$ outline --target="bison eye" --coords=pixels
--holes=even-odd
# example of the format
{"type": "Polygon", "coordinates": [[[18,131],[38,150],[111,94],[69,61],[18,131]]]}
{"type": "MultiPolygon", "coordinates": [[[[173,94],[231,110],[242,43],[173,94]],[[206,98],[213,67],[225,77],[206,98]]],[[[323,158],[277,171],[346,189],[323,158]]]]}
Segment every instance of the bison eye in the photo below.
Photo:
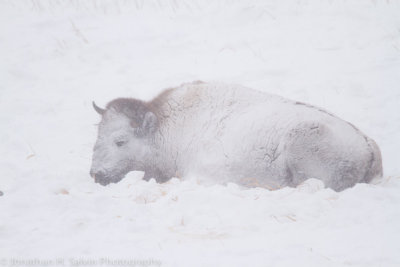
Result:
{"type": "Polygon", "coordinates": [[[118,141],[114,143],[119,147],[123,146],[126,142],[127,141],[118,141]]]}

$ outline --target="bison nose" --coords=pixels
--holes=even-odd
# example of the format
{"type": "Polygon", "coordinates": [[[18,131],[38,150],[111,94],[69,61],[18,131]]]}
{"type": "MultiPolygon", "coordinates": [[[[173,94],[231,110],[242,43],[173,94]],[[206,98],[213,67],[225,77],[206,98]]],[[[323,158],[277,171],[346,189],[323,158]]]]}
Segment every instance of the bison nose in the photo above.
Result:
{"type": "Polygon", "coordinates": [[[91,172],[90,173],[91,177],[94,178],[95,182],[101,184],[101,185],[105,185],[109,184],[109,180],[108,182],[106,175],[104,173],[100,172],[95,172],[97,173],[91,172]]]}

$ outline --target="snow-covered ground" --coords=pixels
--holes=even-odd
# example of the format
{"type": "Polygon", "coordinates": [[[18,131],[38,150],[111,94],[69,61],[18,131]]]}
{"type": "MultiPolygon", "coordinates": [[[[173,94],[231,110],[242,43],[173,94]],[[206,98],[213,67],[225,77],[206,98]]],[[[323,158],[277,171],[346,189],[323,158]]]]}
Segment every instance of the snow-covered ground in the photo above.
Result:
{"type": "Polygon", "coordinates": [[[53,0],[11,1],[2,0],[0,6],[0,188],[4,194],[0,198],[0,265],[24,265],[57,264],[56,259],[64,260],[65,266],[135,266],[250,266],[400,266],[400,258],[400,70],[400,1],[282,1],[278,0],[242,1],[113,1],[89,0],[59,1],[53,0]],[[339,193],[323,188],[317,180],[310,179],[300,187],[270,191],[261,188],[245,189],[234,184],[207,186],[191,181],[172,180],[165,184],[141,181],[139,172],[130,173],[121,183],[104,187],[94,183],[89,176],[92,147],[96,138],[96,124],[100,119],[91,106],[92,99],[103,106],[111,99],[124,96],[149,100],[164,88],[194,80],[216,81],[239,84],[320,106],[353,123],[378,143],[382,150],[385,176],[373,184],[361,184],[339,193]],[[130,260],[119,264],[113,260],[130,260]]]}

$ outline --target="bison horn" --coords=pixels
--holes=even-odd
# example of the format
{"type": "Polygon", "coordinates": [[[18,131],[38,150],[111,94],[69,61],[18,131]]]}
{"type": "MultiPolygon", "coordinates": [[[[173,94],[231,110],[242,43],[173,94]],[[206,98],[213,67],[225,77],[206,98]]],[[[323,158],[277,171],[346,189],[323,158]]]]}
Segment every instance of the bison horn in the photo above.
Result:
{"type": "Polygon", "coordinates": [[[103,115],[106,110],[101,108],[96,105],[94,101],[92,103],[93,107],[97,113],[100,113],[98,114],[103,115]]]}

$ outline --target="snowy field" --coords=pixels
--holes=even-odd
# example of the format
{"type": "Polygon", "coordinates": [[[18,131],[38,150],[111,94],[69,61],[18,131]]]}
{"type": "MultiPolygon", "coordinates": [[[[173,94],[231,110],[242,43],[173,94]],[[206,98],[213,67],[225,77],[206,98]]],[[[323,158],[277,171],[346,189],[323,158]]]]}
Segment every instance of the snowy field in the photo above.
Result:
{"type": "Polygon", "coordinates": [[[46,1],[2,0],[0,5],[0,189],[3,194],[0,198],[0,266],[60,266],[63,260],[65,266],[400,266],[400,1],[346,1],[342,0],[298,1],[263,0],[257,1],[106,1],[96,0],[46,1]],[[90,104],[93,99],[102,107],[111,99],[123,96],[149,100],[163,89],[193,80],[216,81],[243,85],[320,106],[356,125],[379,144],[382,152],[385,176],[371,184],[361,184],[339,193],[326,189],[316,180],[309,180],[300,187],[271,191],[261,188],[245,189],[234,184],[206,186],[192,181],[173,179],[164,185],[141,180],[141,173],[133,172],[119,183],[104,187],[94,183],[89,176],[92,148],[96,139],[96,124],[100,120],[90,104]]]}

